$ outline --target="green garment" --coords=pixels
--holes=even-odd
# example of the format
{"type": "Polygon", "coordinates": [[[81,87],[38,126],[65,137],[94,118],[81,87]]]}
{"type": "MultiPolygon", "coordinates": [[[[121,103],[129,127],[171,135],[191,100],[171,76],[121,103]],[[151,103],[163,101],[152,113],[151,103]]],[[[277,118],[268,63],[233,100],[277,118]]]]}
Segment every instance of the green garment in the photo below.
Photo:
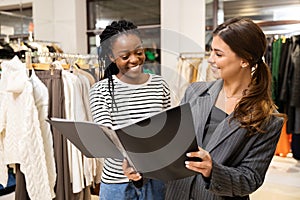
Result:
{"type": "Polygon", "coordinates": [[[280,38],[276,40],[275,40],[272,45],[272,63],[271,67],[272,79],[272,98],[277,105],[278,95],[278,82],[280,63],[281,53],[282,39],[280,38]]]}

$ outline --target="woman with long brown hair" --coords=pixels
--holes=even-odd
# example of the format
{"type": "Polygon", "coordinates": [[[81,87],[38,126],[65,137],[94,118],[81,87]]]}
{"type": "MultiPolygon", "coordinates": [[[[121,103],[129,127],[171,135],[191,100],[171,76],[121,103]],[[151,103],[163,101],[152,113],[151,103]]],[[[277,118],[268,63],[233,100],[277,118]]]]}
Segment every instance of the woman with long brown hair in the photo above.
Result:
{"type": "Polygon", "coordinates": [[[189,169],[200,173],[198,175],[170,182],[167,188],[166,199],[178,200],[193,199],[205,200],[224,199],[249,199],[249,195],[255,191],[263,184],[266,172],[273,157],[284,121],[285,115],[278,113],[271,96],[271,74],[269,68],[263,59],[266,48],[266,38],[261,28],[250,19],[244,18],[232,18],[217,27],[213,32],[213,38],[209,62],[219,79],[212,82],[200,82],[192,83],[187,89],[182,103],[190,102],[192,109],[199,151],[187,153],[187,157],[197,157],[202,161],[186,161],[185,165],[189,169]]]}

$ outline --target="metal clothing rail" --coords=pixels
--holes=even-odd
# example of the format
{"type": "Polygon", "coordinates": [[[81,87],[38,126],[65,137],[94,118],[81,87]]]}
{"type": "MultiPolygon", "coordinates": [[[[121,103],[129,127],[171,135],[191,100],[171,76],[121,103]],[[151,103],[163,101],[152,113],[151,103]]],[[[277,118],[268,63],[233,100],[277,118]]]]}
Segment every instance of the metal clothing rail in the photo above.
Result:
{"type": "Polygon", "coordinates": [[[179,54],[179,58],[182,59],[191,59],[204,58],[204,57],[209,55],[209,52],[182,52],[180,53],[179,54]]]}
{"type": "MultiPolygon", "coordinates": [[[[49,70],[53,71],[55,67],[54,67],[52,63],[32,63],[32,58],[37,57],[43,57],[57,59],[55,60],[62,59],[69,59],[73,61],[71,62],[74,62],[79,59],[89,60],[90,59],[98,59],[98,57],[97,55],[85,54],[87,55],[79,54],[62,53],[46,52],[28,51],[26,52],[25,53],[25,59],[26,67],[29,69],[33,69],[31,68],[42,70],[49,70]]],[[[73,66],[73,63],[69,64],[62,64],[62,67],[65,69],[70,69],[70,66],[73,66]]]]}
{"type": "Polygon", "coordinates": [[[43,57],[60,58],[73,58],[90,59],[97,59],[98,57],[98,55],[86,54],[87,55],[82,54],[78,54],[62,53],[46,52],[41,52],[35,51],[33,52],[29,51],[24,54],[28,54],[28,56],[33,57],[43,57]]]}

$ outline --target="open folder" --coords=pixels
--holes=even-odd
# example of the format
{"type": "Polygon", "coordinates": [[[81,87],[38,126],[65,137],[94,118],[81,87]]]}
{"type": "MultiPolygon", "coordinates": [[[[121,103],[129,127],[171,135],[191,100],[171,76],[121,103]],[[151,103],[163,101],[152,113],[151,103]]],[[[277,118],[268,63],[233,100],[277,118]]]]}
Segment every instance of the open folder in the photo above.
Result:
{"type": "Polygon", "coordinates": [[[198,150],[190,105],[187,103],[171,108],[165,110],[149,117],[140,120],[132,124],[117,128],[113,130],[109,128],[93,122],[77,121],[73,121],[57,118],[51,118],[48,122],[62,134],[80,150],[86,157],[101,158],[117,158],[121,159],[126,158],[131,166],[133,166],[137,172],[142,173],[144,177],[166,181],[179,179],[190,176],[195,175],[196,172],[189,170],[185,167],[186,153],[198,150]]]}

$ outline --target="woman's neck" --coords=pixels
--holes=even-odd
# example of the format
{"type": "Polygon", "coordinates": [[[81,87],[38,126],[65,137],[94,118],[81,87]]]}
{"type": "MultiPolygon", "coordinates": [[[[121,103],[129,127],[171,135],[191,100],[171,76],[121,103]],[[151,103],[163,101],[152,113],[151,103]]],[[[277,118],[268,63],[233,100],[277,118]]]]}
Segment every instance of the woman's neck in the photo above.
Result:
{"type": "Polygon", "coordinates": [[[116,77],[123,82],[129,84],[137,85],[145,83],[149,80],[149,74],[142,73],[140,76],[132,78],[124,75],[122,74],[117,74],[116,77]]]}

